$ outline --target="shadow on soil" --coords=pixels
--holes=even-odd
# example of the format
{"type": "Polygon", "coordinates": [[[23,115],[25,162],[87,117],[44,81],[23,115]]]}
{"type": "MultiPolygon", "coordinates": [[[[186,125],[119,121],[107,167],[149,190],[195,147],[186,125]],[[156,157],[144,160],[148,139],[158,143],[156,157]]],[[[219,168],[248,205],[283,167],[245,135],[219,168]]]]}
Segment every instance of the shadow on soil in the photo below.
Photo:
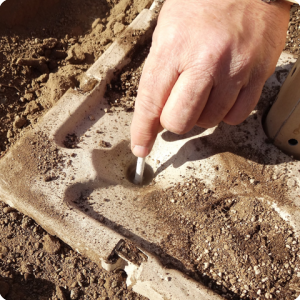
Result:
{"type": "Polygon", "coordinates": [[[7,300],[22,300],[26,299],[31,300],[41,299],[41,295],[46,299],[51,299],[55,293],[56,289],[55,284],[49,281],[41,279],[34,278],[34,276],[32,276],[25,281],[23,276],[11,269],[10,276],[14,278],[0,278],[0,291],[2,296],[7,300]]]}

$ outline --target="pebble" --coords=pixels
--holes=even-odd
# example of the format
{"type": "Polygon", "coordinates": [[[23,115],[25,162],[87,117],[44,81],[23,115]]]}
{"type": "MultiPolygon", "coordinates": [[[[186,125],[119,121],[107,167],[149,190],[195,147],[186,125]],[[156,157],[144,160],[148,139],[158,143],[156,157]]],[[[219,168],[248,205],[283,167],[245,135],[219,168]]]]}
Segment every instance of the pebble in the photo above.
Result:
{"type": "Polygon", "coordinates": [[[207,262],[204,263],[204,268],[202,269],[206,270],[209,266],[209,263],[207,262]]]}
{"type": "Polygon", "coordinates": [[[121,23],[117,22],[116,22],[113,29],[115,35],[116,35],[120,33],[125,29],[125,25],[121,23]]]}
{"type": "Polygon", "coordinates": [[[72,291],[71,289],[70,295],[70,299],[72,300],[76,300],[79,296],[79,290],[77,289],[73,289],[72,291]]]}
{"type": "Polygon", "coordinates": [[[117,281],[112,281],[111,286],[112,288],[116,288],[118,285],[117,281]]]}
{"type": "Polygon", "coordinates": [[[12,207],[5,207],[3,210],[3,212],[6,214],[14,211],[16,210],[12,207]]]}
{"type": "Polygon", "coordinates": [[[16,212],[12,212],[11,211],[10,216],[12,220],[17,220],[18,218],[18,213],[16,212]]]}
{"type": "Polygon", "coordinates": [[[254,266],[254,269],[255,275],[259,275],[261,273],[258,266],[254,266]]]}
{"type": "Polygon", "coordinates": [[[96,18],[93,22],[92,25],[92,29],[96,27],[100,22],[101,24],[101,19],[100,18],[96,18]]]}
{"type": "Polygon", "coordinates": [[[259,289],[257,292],[258,296],[259,295],[261,294],[261,290],[259,289]]]}
{"type": "Polygon", "coordinates": [[[66,296],[65,296],[61,287],[57,286],[56,287],[56,297],[60,300],[66,300],[66,296]]]}
{"type": "Polygon", "coordinates": [[[30,218],[24,217],[22,221],[21,227],[24,229],[28,228],[31,224],[32,222],[30,218]]]}
{"type": "Polygon", "coordinates": [[[296,183],[294,179],[291,178],[287,180],[287,186],[291,188],[292,187],[294,187],[296,183]]]}
{"type": "Polygon", "coordinates": [[[273,298],[272,297],[270,293],[266,293],[265,296],[266,300],[267,299],[273,298]]]}
{"type": "Polygon", "coordinates": [[[13,137],[13,132],[9,129],[7,132],[7,137],[8,139],[13,137]]]}
{"type": "Polygon", "coordinates": [[[13,124],[14,128],[22,128],[26,123],[27,122],[25,118],[23,117],[17,116],[15,119],[14,123],[13,124]]]}
{"type": "Polygon", "coordinates": [[[9,251],[8,247],[0,245],[0,254],[1,254],[5,256],[7,255],[9,251]]]}
{"type": "Polygon", "coordinates": [[[59,240],[54,237],[50,236],[51,235],[46,235],[44,238],[43,247],[46,252],[50,254],[54,254],[58,252],[59,251],[61,246],[59,240]]]}

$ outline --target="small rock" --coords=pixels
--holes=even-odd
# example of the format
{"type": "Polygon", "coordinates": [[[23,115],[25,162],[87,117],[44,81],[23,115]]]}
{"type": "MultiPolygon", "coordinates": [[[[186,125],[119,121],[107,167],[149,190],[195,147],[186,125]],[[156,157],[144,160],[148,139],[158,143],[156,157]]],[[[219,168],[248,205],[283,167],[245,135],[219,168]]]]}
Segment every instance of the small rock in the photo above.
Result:
{"type": "Polygon", "coordinates": [[[57,286],[56,287],[56,297],[60,300],[66,300],[66,296],[65,296],[61,287],[57,286]]]}
{"type": "Polygon", "coordinates": [[[1,255],[6,256],[8,254],[9,250],[6,246],[4,246],[0,245],[0,253],[1,255]]]}
{"type": "Polygon", "coordinates": [[[32,274],[33,272],[33,267],[31,265],[27,264],[28,263],[24,261],[21,263],[21,267],[20,268],[23,274],[28,273],[28,274],[32,274]]]}
{"type": "Polygon", "coordinates": [[[261,273],[258,266],[254,266],[254,269],[255,275],[259,275],[261,273]]]}
{"type": "Polygon", "coordinates": [[[82,50],[80,45],[77,43],[69,49],[67,58],[65,59],[68,61],[72,64],[78,64],[82,63],[85,59],[85,54],[82,50]]]}
{"type": "Polygon", "coordinates": [[[34,100],[34,96],[33,93],[27,93],[24,95],[24,99],[25,99],[30,102],[30,101],[34,100]]]}
{"type": "Polygon", "coordinates": [[[47,49],[51,49],[55,47],[56,46],[58,42],[57,39],[53,38],[47,38],[49,39],[44,39],[43,42],[43,47],[47,49]]]}
{"type": "Polygon", "coordinates": [[[6,206],[8,207],[3,208],[3,212],[6,214],[14,211],[16,210],[12,207],[6,206]]]}
{"type": "Polygon", "coordinates": [[[120,33],[125,29],[125,25],[121,23],[117,22],[116,22],[113,29],[115,35],[116,35],[120,33]]]}
{"type": "Polygon", "coordinates": [[[100,40],[100,45],[104,46],[110,43],[111,41],[111,39],[105,38],[104,38],[100,40]]]}
{"type": "Polygon", "coordinates": [[[102,19],[98,18],[97,19],[96,18],[92,24],[92,29],[96,27],[100,22],[101,24],[101,20],[102,19]]]}
{"type": "Polygon", "coordinates": [[[39,107],[35,101],[31,101],[26,107],[24,114],[26,115],[31,114],[33,114],[37,112],[38,110],[39,112],[39,107]]]}
{"type": "Polygon", "coordinates": [[[289,268],[289,264],[287,263],[285,263],[284,266],[287,270],[289,268]]]}
{"type": "Polygon", "coordinates": [[[59,251],[61,246],[59,240],[56,238],[49,235],[46,235],[44,238],[43,247],[46,252],[50,254],[54,254],[58,252],[59,251]]]}
{"type": "Polygon", "coordinates": [[[290,188],[294,187],[296,183],[294,179],[291,178],[287,180],[287,186],[290,188]]]}
{"type": "Polygon", "coordinates": [[[117,281],[112,281],[111,286],[112,288],[116,288],[118,285],[117,281]]]}
{"type": "Polygon", "coordinates": [[[104,25],[100,24],[96,24],[98,25],[94,28],[95,33],[97,34],[101,34],[104,30],[105,29],[104,25]]]}
{"type": "Polygon", "coordinates": [[[79,289],[73,289],[72,291],[71,289],[70,295],[70,299],[75,300],[79,297],[79,289]]]}
{"type": "Polygon", "coordinates": [[[32,220],[30,218],[26,217],[24,217],[22,221],[21,227],[24,229],[28,228],[31,224],[32,222],[32,220]]]}
{"type": "Polygon", "coordinates": [[[99,142],[99,146],[103,148],[107,148],[111,147],[111,144],[110,143],[103,140],[100,140],[99,142]]]}
{"type": "Polygon", "coordinates": [[[266,293],[265,296],[266,299],[270,299],[271,298],[270,295],[271,297],[270,293],[266,293]]]}
{"type": "Polygon", "coordinates": [[[35,80],[38,82],[44,83],[48,81],[47,80],[49,79],[49,74],[44,74],[42,75],[35,80]]]}
{"type": "Polygon", "coordinates": [[[22,128],[26,123],[27,122],[25,118],[23,117],[17,116],[15,119],[14,123],[13,124],[14,128],[22,128]]]}
{"type": "Polygon", "coordinates": [[[13,137],[13,132],[9,129],[7,132],[7,137],[8,139],[13,137]]]}
{"type": "Polygon", "coordinates": [[[257,292],[257,295],[261,295],[261,291],[260,288],[257,292]]]}
{"type": "Polygon", "coordinates": [[[84,281],[84,277],[82,273],[78,273],[76,277],[77,281],[79,282],[83,282],[84,281]]]}
{"type": "Polygon", "coordinates": [[[11,212],[10,215],[11,219],[13,220],[17,220],[18,218],[18,213],[14,211],[15,212],[11,212]]]}
{"type": "Polygon", "coordinates": [[[207,261],[206,263],[205,261],[203,269],[206,270],[209,266],[210,265],[207,261]]]}
{"type": "Polygon", "coordinates": [[[39,248],[41,244],[38,242],[37,241],[34,245],[35,248],[38,249],[39,249],[39,248]]]}
{"type": "Polygon", "coordinates": [[[116,21],[121,23],[124,24],[126,15],[124,14],[126,13],[122,13],[118,15],[117,14],[116,21]]]}

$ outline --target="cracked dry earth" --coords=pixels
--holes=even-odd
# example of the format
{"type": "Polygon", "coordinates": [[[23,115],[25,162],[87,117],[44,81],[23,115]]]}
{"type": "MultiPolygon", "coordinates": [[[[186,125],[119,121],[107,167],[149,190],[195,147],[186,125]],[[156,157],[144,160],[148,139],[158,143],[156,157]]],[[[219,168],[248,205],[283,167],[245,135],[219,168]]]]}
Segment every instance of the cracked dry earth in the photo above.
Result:
{"type": "MultiPolygon", "coordinates": [[[[262,195],[283,199],[288,186],[281,178],[271,172],[262,173],[260,169],[245,170],[240,166],[231,167],[215,166],[217,172],[227,172],[230,180],[226,182],[215,182],[215,189],[208,188],[199,179],[191,178],[166,190],[157,190],[146,197],[145,202],[149,208],[165,221],[170,231],[168,238],[160,245],[166,253],[182,263],[185,273],[199,281],[227,299],[247,299],[252,300],[275,299],[294,300],[300,294],[300,282],[299,243],[292,228],[274,210],[267,201],[263,202],[258,198],[262,195]],[[227,192],[241,184],[247,184],[252,192],[237,195],[227,192]]],[[[149,1],[83,1],[64,1],[62,8],[45,21],[36,19],[25,28],[0,26],[0,61],[1,65],[0,84],[0,158],[28,130],[34,125],[45,112],[54,105],[68,88],[76,88],[84,71],[103,53],[114,39],[149,1]],[[59,29],[52,24],[60,24],[59,29]]],[[[126,275],[123,271],[107,272],[46,232],[31,219],[0,202],[0,294],[8,300],[35,299],[41,300],[56,299],[147,299],[129,290],[125,283],[126,275]]],[[[106,96],[111,106],[110,114],[117,108],[132,112],[144,60],[149,50],[148,45],[108,88],[106,96]]],[[[292,12],[285,50],[298,54],[297,49],[299,9],[295,7],[292,12]]],[[[54,148],[53,152],[59,159],[59,154],[54,148]]],[[[71,145],[75,138],[69,135],[71,145]]]]}

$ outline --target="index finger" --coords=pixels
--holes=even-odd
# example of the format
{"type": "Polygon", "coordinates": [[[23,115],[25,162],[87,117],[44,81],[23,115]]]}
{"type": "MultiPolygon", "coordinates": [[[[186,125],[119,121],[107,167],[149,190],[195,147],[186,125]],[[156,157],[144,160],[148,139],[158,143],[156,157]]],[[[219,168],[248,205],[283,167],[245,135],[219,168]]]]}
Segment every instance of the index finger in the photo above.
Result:
{"type": "Polygon", "coordinates": [[[139,86],[138,93],[135,105],[135,110],[131,127],[131,148],[134,155],[140,157],[146,157],[151,151],[160,127],[160,118],[163,108],[178,77],[178,73],[168,56],[168,59],[165,54],[158,55],[151,49],[143,70],[139,86]]]}

